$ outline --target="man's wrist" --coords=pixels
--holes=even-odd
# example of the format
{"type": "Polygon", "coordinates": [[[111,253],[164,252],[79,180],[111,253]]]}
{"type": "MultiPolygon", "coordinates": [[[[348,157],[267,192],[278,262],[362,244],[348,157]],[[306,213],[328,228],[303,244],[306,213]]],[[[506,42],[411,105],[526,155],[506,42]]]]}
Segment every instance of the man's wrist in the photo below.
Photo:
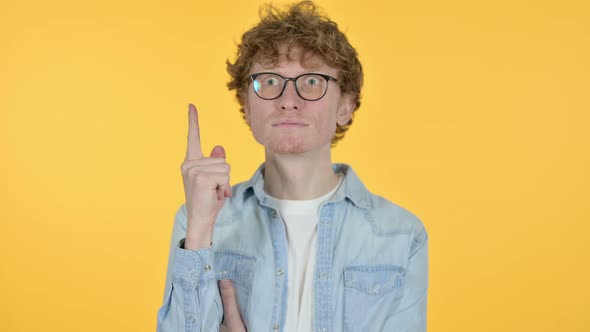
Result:
{"type": "Polygon", "coordinates": [[[187,234],[184,240],[183,245],[184,245],[183,249],[190,250],[196,250],[206,248],[211,246],[212,236],[212,231],[213,227],[204,227],[197,229],[191,229],[187,234]]]}

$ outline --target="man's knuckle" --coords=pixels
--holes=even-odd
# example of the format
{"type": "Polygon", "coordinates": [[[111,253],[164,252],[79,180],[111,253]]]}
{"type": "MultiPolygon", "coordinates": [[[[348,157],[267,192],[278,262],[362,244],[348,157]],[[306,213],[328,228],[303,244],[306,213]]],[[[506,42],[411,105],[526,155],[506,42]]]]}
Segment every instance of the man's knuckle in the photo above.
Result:
{"type": "Polygon", "coordinates": [[[189,165],[185,162],[183,162],[180,166],[181,172],[183,173],[187,173],[185,172],[189,169],[189,165]]]}
{"type": "Polygon", "coordinates": [[[202,184],[208,182],[208,178],[207,174],[202,172],[199,170],[195,169],[191,169],[192,174],[191,174],[194,179],[194,181],[200,184],[202,184]]]}

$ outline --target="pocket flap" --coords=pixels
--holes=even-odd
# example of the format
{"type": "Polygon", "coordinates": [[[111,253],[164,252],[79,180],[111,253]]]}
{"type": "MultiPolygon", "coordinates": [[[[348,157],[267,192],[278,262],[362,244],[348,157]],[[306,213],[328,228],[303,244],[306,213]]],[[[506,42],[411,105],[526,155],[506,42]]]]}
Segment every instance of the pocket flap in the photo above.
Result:
{"type": "Polygon", "coordinates": [[[404,287],[406,278],[405,269],[397,265],[357,265],[344,268],[344,281],[345,287],[355,288],[369,294],[374,294],[376,295],[388,292],[394,289],[404,287]]]}
{"type": "Polygon", "coordinates": [[[256,258],[252,256],[246,255],[233,250],[223,250],[215,253],[216,276],[218,280],[227,279],[252,278],[254,275],[256,258]]]}

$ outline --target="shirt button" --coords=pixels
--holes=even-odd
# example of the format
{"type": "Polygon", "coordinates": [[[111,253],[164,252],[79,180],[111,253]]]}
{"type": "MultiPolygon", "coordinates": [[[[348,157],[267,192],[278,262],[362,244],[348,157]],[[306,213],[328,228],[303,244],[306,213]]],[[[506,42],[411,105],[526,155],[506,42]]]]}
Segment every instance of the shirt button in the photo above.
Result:
{"type": "Polygon", "coordinates": [[[277,212],[274,210],[272,210],[271,213],[271,218],[276,219],[277,217],[277,212]]]}
{"type": "Polygon", "coordinates": [[[324,272],[322,272],[319,274],[320,278],[321,279],[326,279],[326,273],[324,272]]]}
{"type": "Polygon", "coordinates": [[[275,325],[273,328],[274,331],[278,331],[279,329],[279,325],[275,325]]]}
{"type": "Polygon", "coordinates": [[[211,266],[207,264],[207,265],[204,266],[204,269],[207,271],[211,270],[211,266]]]}
{"type": "Polygon", "coordinates": [[[282,276],[284,273],[283,269],[278,269],[276,273],[278,276],[282,276]]]}

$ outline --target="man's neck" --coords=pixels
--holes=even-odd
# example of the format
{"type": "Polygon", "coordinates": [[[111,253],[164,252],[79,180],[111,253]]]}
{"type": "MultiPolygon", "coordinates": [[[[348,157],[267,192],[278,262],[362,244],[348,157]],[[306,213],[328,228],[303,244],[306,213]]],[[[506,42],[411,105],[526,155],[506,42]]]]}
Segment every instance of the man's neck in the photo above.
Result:
{"type": "Polygon", "coordinates": [[[307,200],[316,198],[328,193],[337,185],[339,178],[334,172],[332,168],[331,157],[331,148],[329,145],[321,150],[315,151],[311,151],[301,154],[277,154],[267,151],[264,172],[264,191],[271,196],[279,199],[288,200],[307,200]]]}

